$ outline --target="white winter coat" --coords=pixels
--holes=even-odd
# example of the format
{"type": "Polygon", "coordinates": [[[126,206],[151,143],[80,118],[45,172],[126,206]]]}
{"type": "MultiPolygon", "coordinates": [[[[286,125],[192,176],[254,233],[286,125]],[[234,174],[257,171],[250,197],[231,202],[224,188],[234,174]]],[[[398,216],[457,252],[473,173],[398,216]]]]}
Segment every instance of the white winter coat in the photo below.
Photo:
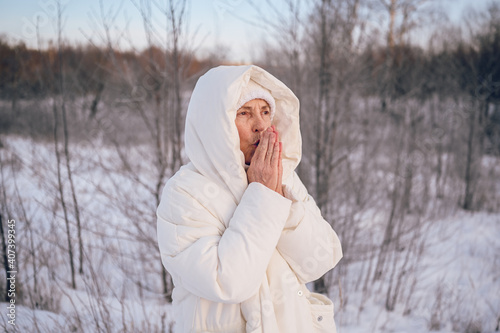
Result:
{"type": "Polygon", "coordinates": [[[325,296],[309,292],[304,284],[318,278],[335,266],[342,256],[341,245],[335,232],[323,218],[314,201],[294,171],[301,158],[301,138],[299,128],[299,101],[291,90],[269,73],[256,66],[220,66],[209,71],[199,79],[193,92],[188,109],[185,132],[185,147],[190,163],[182,167],[166,184],[158,210],[158,240],[163,264],[172,277],[174,282],[173,303],[178,332],[239,332],[290,333],[335,332],[332,302],[325,296]],[[279,132],[283,147],[283,178],[285,198],[259,183],[248,184],[243,155],[239,148],[239,138],[235,122],[236,112],[235,108],[242,88],[250,78],[270,90],[276,101],[276,111],[273,122],[279,132]]]}

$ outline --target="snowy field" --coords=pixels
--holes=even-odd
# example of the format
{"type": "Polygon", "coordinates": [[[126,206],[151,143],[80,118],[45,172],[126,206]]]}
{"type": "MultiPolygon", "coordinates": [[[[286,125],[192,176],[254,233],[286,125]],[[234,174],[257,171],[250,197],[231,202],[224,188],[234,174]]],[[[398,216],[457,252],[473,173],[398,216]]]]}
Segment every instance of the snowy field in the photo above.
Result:
{"type": "MultiPolygon", "coordinates": [[[[16,327],[7,323],[7,303],[1,303],[0,329],[9,332],[171,332],[174,319],[171,305],[162,298],[161,267],[156,246],[155,198],[153,192],[155,179],[154,154],[150,154],[147,147],[137,146],[124,150],[128,164],[125,168],[116,150],[95,142],[72,147],[72,167],[74,171],[74,184],[77,191],[84,247],[83,274],[76,273],[76,291],[71,288],[66,230],[55,181],[57,177],[53,144],[7,136],[0,151],[2,170],[2,187],[5,194],[10,219],[16,219],[18,278],[17,282],[16,327]]],[[[409,250],[401,247],[402,259],[396,265],[396,276],[401,276],[400,300],[392,311],[386,311],[386,290],[390,275],[376,282],[360,280],[374,259],[371,255],[355,260],[342,260],[331,276],[330,295],[335,302],[338,333],[371,332],[497,332],[500,319],[500,213],[467,212],[457,209],[448,214],[428,217],[419,222],[419,232],[413,243],[417,245],[409,263],[403,259],[409,250]]],[[[372,239],[382,239],[382,230],[376,217],[385,212],[372,211],[360,217],[361,233],[372,239]]],[[[73,221],[70,226],[76,265],[78,265],[76,225],[73,221]]],[[[68,214],[74,222],[72,201],[68,199],[68,214]]],[[[0,286],[5,289],[5,273],[2,269],[0,286]]],[[[64,182],[64,191],[69,195],[69,184],[64,182]]]]}
{"type": "MultiPolygon", "coordinates": [[[[412,308],[410,314],[403,314],[404,308],[396,308],[394,312],[387,312],[384,305],[386,296],[374,293],[370,299],[366,300],[363,311],[359,311],[359,295],[352,295],[354,304],[345,307],[336,313],[336,321],[340,327],[339,332],[351,333],[356,332],[489,332],[498,331],[498,323],[500,312],[500,273],[498,269],[500,262],[500,214],[459,212],[442,220],[432,221],[426,233],[427,240],[416,277],[417,281],[412,299],[412,308]]],[[[355,270],[351,273],[355,277],[355,270]]]]}

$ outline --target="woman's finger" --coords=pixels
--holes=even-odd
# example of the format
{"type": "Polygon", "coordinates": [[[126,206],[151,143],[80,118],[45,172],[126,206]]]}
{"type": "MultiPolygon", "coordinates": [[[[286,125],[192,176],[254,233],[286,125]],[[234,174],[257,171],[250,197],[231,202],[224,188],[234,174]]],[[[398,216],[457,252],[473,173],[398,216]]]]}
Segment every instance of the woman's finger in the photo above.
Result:
{"type": "Polygon", "coordinates": [[[259,144],[256,149],[254,156],[257,160],[258,159],[262,161],[265,160],[267,154],[269,137],[267,134],[267,132],[264,132],[261,136],[259,144]]]}
{"type": "Polygon", "coordinates": [[[279,179],[278,185],[281,186],[282,184],[282,175],[283,171],[282,160],[282,142],[279,142],[279,150],[278,157],[279,155],[278,161],[279,179]]]}
{"type": "Polygon", "coordinates": [[[279,154],[279,144],[278,142],[274,142],[273,147],[273,153],[271,159],[271,167],[277,171],[278,171],[279,161],[280,157],[279,159],[280,152],[279,154]]]}
{"type": "Polygon", "coordinates": [[[265,157],[266,161],[268,161],[270,162],[272,157],[274,153],[274,143],[276,142],[275,140],[275,136],[274,132],[270,131],[266,131],[265,136],[268,137],[267,145],[267,149],[265,157]]]}

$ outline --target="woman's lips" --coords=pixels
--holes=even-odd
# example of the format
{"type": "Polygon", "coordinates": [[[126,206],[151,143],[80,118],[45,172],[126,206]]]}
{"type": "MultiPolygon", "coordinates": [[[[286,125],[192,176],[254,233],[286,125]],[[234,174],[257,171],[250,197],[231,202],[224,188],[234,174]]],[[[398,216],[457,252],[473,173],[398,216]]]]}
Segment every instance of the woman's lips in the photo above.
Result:
{"type": "Polygon", "coordinates": [[[261,140],[257,140],[253,145],[256,147],[259,145],[260,141],[261,140]]]}

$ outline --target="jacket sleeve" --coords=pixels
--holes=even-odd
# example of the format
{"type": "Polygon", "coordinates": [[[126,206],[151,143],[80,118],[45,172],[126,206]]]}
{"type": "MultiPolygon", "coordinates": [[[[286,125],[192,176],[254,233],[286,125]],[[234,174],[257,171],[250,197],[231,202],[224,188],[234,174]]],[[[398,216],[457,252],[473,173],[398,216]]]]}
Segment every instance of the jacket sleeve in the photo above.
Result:
{"type": "Polygon", "coordinates": [[[291,201],[283,197],[259,183],[251,183],[236,208],[227,227],[207,208],[187,193],[172,186],[165,189],[157,211],[158,223],[157,229],[159,246],[163,264],[172,277],[176,285],[180,285],[195,295],[215,302],[234,303],[241,303],[257,292],[290,211],[291,201]]]}
{"type": "Polygon", "coordinates": [[[278,243],[277,248],[280,253],[294,271],[301,282],[305,283],[313,281],[317,279],[332,268],[339,262],[343,255],[340,241],[337,235],[328,222],[323,219],[322,215],[313,198],[308,194],[306,189],[296,174],[294,174],[294,188],[284,187],[285,196],[291,199],[292,203],[290,213],[278,243]]]}

